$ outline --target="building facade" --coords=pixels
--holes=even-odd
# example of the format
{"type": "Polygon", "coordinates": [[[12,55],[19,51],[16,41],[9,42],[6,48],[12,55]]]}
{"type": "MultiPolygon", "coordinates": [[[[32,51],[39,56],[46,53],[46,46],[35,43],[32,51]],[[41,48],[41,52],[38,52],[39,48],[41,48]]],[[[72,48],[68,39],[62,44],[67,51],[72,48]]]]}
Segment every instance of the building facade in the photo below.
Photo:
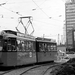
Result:
{"type": "Polygon", "coordinates": [[[73,40],[74,42],[73,37],[73,30],[75,30],[75,0],[69,0],[69,2],[65,3],[65,17],[66,31],[66,45],[68,49],[72,49],[73,47],[73,40]]]}

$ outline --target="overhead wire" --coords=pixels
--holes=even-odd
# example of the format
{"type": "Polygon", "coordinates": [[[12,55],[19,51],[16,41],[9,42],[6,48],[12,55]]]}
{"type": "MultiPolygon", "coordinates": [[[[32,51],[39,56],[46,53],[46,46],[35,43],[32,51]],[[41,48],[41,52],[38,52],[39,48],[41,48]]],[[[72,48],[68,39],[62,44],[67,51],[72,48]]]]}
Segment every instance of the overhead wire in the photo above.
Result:
{"type": "Polygon", "coordinates": [[[33,21],[44,23],[48,25],[48,24],[51,25],[56,26],[58,25],[51,23],[43,21],[35,20],[33,21]]]}
{"type": "Polygon", "coordinates": [[[36,4],[35,5],[46,15],[49,19],[49,16],[40,8],[34,0],[31,0],[34,1],[32,2],[36,4]]]}
{"type": "MultiPolygon", "coordinates": [[[[16,12],[7,8],[6,8],[1,5],[5,5],[7,3],[2,3],[0,6],[7,10],[8,10],[21,16],[23,15],[19,14],[19,12],[16,12]]],[[[26,29],[26,27],[24,25],[22,21],[20,21],[24,28],[26,29]]],[[[17,28],[16,26],[16,30],[19,32],[20,32],[17,28]]],[[[31,25],[33,29],[33,25],[31,23],[31,25]]]]}
{"type": "MultiPolygon", "coordinates": [[[[1,7],[14,13],[20,16],[24,16],[18,12],[16,12],[12,10],[2,6],[8,3],[6,2],[1,4],[0,5],[1,7]]],[[[54,17],[49,17],[46,12],[42,10],[39,6],[38,4],[37,6],[37,3],[33,0],[32,0],[40,10],[50,19],[56,20],[57,21],[61,21],[53,18],[54,17]]],[[[46,0],[42,3],[41,2],[41,6],[44,2],[45,3],[46,0]]],[[[60,15],[60,17],[61,17],[61,16],[60,15]]]]}
{"type": "Polygon", "coordinates": [[[8,1],[1,3],[0,6],[5,5],[8,1]]]}
{"type": "Polygon", "coordinates": [[[6,2],[0,4],[0,8],[1,7],[14,13],[21,16],[23,15],[18,13],[20,12],[16,12],[12,10],[2,6],[7,4],[7,0],[6,2]]]}
{"type": "MultiPolygon", "coordinates": [[[[15,2],[8,2],[7,4],[15,4],[15,3],[20,3],[21,4],[21,3],[31,3],[32,1],[29,0],[29,1],[27,0],[27,1],[25,0],[23,1],[21,0],[21,1],[18,1],[16,2],[16,0],[15,0],[15,2]]],[[[43,4],[46,0],[44,0],[44,1],[43,0],[39,0],[37,2],[43,1],[43,3],[40,3],[43,4]]],[[[47,0],[48,1],[48,0],[47,0]]]]}
{"type": "Polygon", "coordinates": [[[1,7],[14,13],[20,16],[21,16],[23,15],[18,12],[16,12],[12,10],[2,6],[1,7]]]}
{"type": "MultiPolygon", "coordinates": [[[[44,0],[39,6],[43,5],[47,0],[44,0]]],[[[37,8],[37,7],[33,9],[31,10],[36,10],[37,8]]],[[[41,9],[42,9],[42,8],[41,7],[41,9]]]]}
{"type": "Polygon", "coordinates": [[[6,4],[16,4],[19,3],[17,4],[26,3],[32,3],[29,1],[30,2],[26,1],[19,1],[17,2],[9,2],[6,4]]]}
{"type": "Polygon", "coordinates": [[[57,21],[61,21],[53,18],[54,17],[49,17],[49,16],[46,12],[42,10],[38,4],[33,0],[32,0],[39,9],[50,19],[56,20],[57,21]]]}

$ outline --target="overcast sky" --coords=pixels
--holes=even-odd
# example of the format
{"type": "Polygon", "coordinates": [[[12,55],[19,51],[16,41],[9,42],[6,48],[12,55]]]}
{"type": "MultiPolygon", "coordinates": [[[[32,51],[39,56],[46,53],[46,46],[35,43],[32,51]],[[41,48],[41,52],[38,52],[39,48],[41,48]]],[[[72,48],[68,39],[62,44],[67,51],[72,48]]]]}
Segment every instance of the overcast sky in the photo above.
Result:
{"type": "MultiPolygon", "coordinates": [[[[24,16],[32,16],[33,18],[33,24],[34,30],[35,30],[33,35],[38,36],[43,36],[43,33],[45,37],[48,37],[58,40],[58,34],[62,35],[63,33],[63,29],[65,17],[65,6],[63,0],[0,0],[0,5],[1,3],[0,8],[0,27],[1,25],[0,29],[10,29],[15,30],[15,27],[18,26],[18,29],[22,32],[24,32],[24,27],[23,29],[22,25],[18,25],[18,19],[21,15],[24,16]],[[18,11],[18,15],[17,13],[18,11]]],[[[24,19],[24,24],[26,25],[28,21],[28,19],[26,19],[25,21],[24,19]]],[[[30,29],[29,34],[32,30],[31,27],[29,27],[29,31],[30,29]]]]}

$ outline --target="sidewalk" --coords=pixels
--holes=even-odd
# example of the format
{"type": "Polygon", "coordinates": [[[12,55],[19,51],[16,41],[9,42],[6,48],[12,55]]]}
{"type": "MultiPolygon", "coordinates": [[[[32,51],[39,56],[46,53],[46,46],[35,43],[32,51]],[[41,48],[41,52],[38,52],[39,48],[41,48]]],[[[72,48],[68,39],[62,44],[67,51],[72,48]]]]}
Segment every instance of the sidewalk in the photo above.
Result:
{"type": "Polygon", "coordinates": [[[70,59],[62,59],[60,60],[55,61],[53,62],[60,63],[64,63],[68,61],[70,59]]]}
{"type": "MultiPolygon", "coordinates": [[[[75,58],[75,54],[67,54],[66,58],[67,56],[69,59],[63,58],[64,59],[59,59],[54,62],[59,63],[65,63],[66,62],[71,58],[75,58]]],[[[61,57],[60,56],[60,58],[61,58],[61,57]]]]}
{"type": "Polygon", "coordinates": [[[75,54],[67,54],[67,57],[71,58],[75,58],[75,54]]]}

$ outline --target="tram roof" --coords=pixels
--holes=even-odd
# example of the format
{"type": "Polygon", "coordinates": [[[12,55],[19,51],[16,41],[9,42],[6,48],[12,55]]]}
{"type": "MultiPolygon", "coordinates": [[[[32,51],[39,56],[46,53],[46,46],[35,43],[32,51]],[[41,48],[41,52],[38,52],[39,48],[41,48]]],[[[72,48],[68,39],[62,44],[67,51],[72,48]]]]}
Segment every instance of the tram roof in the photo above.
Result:
{"type": "Polygon", "coordinates": [[[7,34],[6,38],[7,37],[14,38],[22,40],[30,40],[35,41],[35,38],[31,38],[26,36],[18,36],[11,34],[7,34]]]}
{"type": "Polygon", "coordinates": [[[43,42],[47,42],[56,43],[56,41],[52,39],[46,38],[37,37],[36,40],[36,41],[43,42]]]}
{"type": "Polygon", "coordinates": [[[15,31],[7,30],[6,31],[12,32],[14,32],[12,33],[6,33],[5,31],[5,29],[2,33],[2,35],[8,38],[8,37],[13,38],[24,40],[30,40],[35,41],[35,37],[30,35],[26,35],[22,33],[19,33],[15,31]],[[14,33],[16,33],[14,34],[13,33],[14,33]]]}

